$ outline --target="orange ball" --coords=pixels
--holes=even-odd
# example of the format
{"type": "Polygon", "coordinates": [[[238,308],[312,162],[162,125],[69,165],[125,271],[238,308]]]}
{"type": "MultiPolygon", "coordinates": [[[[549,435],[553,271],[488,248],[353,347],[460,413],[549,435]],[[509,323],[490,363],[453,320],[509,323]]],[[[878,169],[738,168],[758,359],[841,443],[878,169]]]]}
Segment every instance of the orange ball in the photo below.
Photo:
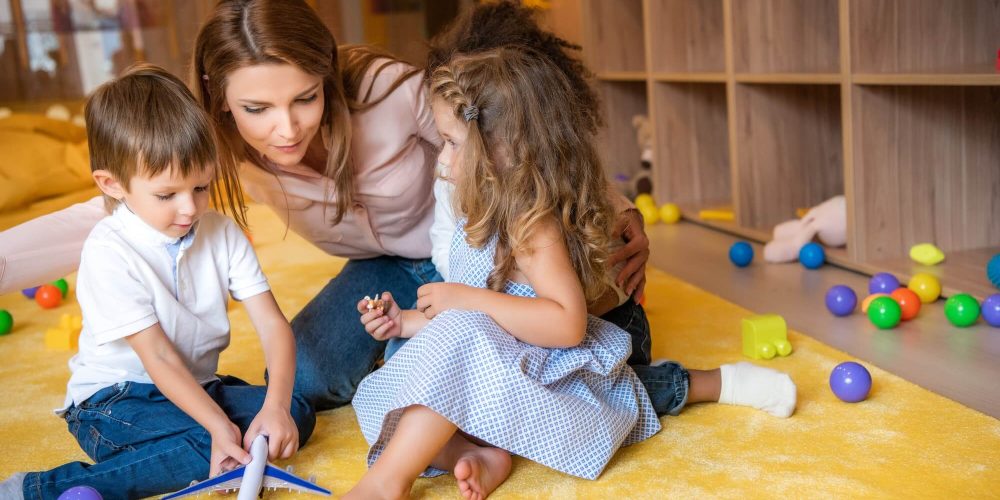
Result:
{"type": "Polygon", "coordinates": [[[44,309],[51,309],[57,307],[61,304],[62,296],[61,290],[57,287],[53,285],[42,285],[37,290],[34,297],[36,302],[44,309]]]}
{"type": "Polygon", "coordinates": [[[891,297],[897,301],[901,309],[901,318],[904,322],[917,316],[921,308],[921,301],[919,296],[913,291],[907,288],[900,287],[891,293],[891,297]]]}
{"type": "Polygon", "coordinates": [[[882,297],[886,297],[890,295],[882,293],[876,293],[870,295],[863,300],[862,305],[862,309],[863,313],[867,313],[867,312],[872,301],[877,298],[882,297]]]}

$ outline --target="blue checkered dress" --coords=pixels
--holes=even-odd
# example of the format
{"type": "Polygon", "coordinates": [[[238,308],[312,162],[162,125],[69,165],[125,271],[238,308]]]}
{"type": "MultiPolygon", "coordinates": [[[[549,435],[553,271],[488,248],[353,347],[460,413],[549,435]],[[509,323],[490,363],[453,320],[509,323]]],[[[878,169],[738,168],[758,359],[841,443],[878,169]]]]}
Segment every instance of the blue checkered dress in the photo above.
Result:
{"type": "MultiPolygon", "coordinates": [[[[643,386],[626,362],[630,354],[630,336],[618,327],[591,315],[586,337],[578,347],[559,349],[544,348],[521,342],[501,328],[485,312],[449,310],[438,315],[383,366],[362,381],[353,402],[359,423],[369,445],[368,464],[374,464],[394,432],[404,407],[423,404],[457,425],[460,430],[498,447],[563,472],[587,479],[596,479],[619,447],[646,439],[659,431],[660,425],[643,386]]],[[[465,241],[465,233],[460,228],[450,249],[452,277],[469,286],[484,287],[494,262],[495,240],[482,249],[471,248],[465,241]]],[[[535,297],[534,290],[528,285],[509,282],[504,291],[511,295],[535,297]]],[[[437,476],[445,472],[430,468],[423,475],[437,476]]]]}

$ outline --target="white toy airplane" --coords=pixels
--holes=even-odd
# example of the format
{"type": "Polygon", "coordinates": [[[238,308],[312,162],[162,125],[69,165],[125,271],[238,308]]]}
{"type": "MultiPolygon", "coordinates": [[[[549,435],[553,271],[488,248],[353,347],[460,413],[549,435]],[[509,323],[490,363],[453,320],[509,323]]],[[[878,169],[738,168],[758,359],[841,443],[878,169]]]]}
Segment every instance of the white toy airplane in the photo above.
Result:
{"type": "Polygon", "coordinates": [[[258,498],[263,488],[287,489],[326,496],[331,496],[330,491],[273,466],[267,462],[267,453],[268,449],[266,436],[258,435],[254,440],[250,448],[251,459],[250,463],[238,467],[230,471],[190,486],[162,498],[162,500],[167,500],[217,491],[225,491],[239,489],[237,500],[250,500],[258,498]]]}

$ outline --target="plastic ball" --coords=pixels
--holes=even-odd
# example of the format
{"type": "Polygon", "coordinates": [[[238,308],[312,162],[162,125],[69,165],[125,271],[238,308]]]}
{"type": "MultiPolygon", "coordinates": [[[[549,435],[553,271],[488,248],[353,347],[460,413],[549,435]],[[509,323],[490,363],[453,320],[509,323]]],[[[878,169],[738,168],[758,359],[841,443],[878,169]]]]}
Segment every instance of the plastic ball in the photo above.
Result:
{"type": "Polygon", "coordinates": [[[825,252],[822,246],[813,242],[807,244],[800,249],[799,256],[799,260],[807,269],[816,269],[822,266],[825,261],[825,252]]]}
{"type": "Polygon", "coordinates": [[[987,277],[996,288],[1000,289],[1000,252],[991,258],[987,265],[987,277]]]}
{"type": "Polygon", "coordinates": [[[60,289],[53,285],[43,285],[38,288],[34,298],[36,302],[44,309],[49,309],[57,307],[61,304],[62,296],[60,289]]]}
{"type": "Polygon", "coordinates": [[[6,310],[0,309],[0,336],[9,334],[12,329],[14,322],[13,317],[10,312],[6,310]]]}
{"type": "Polygon", "coordinates": [[[867,313],[870,307],[871,302],[880,297],[889,297],[889,295],[880,293],[878,294],[873,294],[866,297],[862,303],[862,312],[867,313]]]}
{"type": "Polygon", "coordinates": [[[679,221],[681,217],[681,210],[676,204],[670,203],[666,203],[660,207],[659,212],[660,219],[667,224],[673,224],[679,221]]]}
{"type": "Polygon", "coordinates": [[[654,198],[649,194],[639,194],[635,199],[635,206],[641,210],[644,207],[651,207],[656,211],[656,204],[654,198]]]}
{"type": "Polygon", "coordinates": [[[902,314],[900,305],[891,297],[879,297],[873,300],[867,312],[868,317],[873,324],[880,329],[891,329],[898,325],[901,319],[902,314]]]}
{"type": "Polygon", "coordinates": [[[901,320],[907,321],[917,316],[921,308],[921,302],[919,296],[914,292],[907,288],[897,288],[890,295],[899,305],[901,309],[901,320]]]}
{"type": "Polygon", "coordinates": [[[57,287],[61,291],[62,298],[66,298],[68,294],[69,290],[69,286],[66,280],[61,278],[61,279],[51,282],[52,285],[57,287]]]}
{"type": "Polygon", "coordinates": [[[954,325],[960,327],[966,327],[975,323],[980,313],[980,307],[975,298],[968,294],[962,293],[949,297],[945,304],[945,314],[948,320],[954,325]]]}
{"type": "Polygon", "coordinates": [[[865,400],[868,396],[870,392],[872,384],[872,379],[870,374],[866,368],[860,364],[855,362],[845,362],[836,366],[830,374],[829,382],[832,392],[840,399],[845,402],[854,403],[865,400]]]}
{"type": "Polygon", "coordinates": [[[930,274],[922,273],[918,273],[911,278],[908,285],[909,289],[915,292],[923,303],[931,303],[937,300],[941,292],[941,285],[938,279],[930,274]]]}
{"type": "Polygon", "coordinates": [[[981,308],[981,313],[985,321],[990,325],[994,327],[1000,327],[1000,294],[995,294],[986,298],[983,302],[981,308]]]}
{"type": "Polygon", "coordinates": [[[638,205],[637,208],[642,215],[645,225],[655,224],[659,219],[659,213],[655,205],[638,205]]]}
{"type": "Polygon", "coordinates": [[[746,267],[752,262],[754,255],[754,251],[751,245],[744,241],[738,241],[732,245],[729,251],[729,258],[732,263],[738,267],[746,267]]]}
{"type": "Polygon", "coordinates": [[[34,299],[36,292],[39,287],[35,286],[37,287],[32,287],[24,289],[21,291],[24,296],[30,299],[34,299]]]}
{"type": "Polygon", "coordinates": [[[853,312],[857,305],[857,296],[853,290],[849,287],[844,285],[835,285],[828,290],[825,297],[826,306],[831,313],[838,317],[848,316],[853,312]]]}
{"type": "Polygon", "coordinates": [[[869,281],[869,294],[882,293],[889,294],[901,286],[900,281],[893,275],[889,273],[876,273],[869,281]]]}
{"type": "Polygon", "coordinates": [[[103,500],[103,498],[97,490],[88,486],[75,486],[64,491],[58,498],[58,500],[103,500]]]}

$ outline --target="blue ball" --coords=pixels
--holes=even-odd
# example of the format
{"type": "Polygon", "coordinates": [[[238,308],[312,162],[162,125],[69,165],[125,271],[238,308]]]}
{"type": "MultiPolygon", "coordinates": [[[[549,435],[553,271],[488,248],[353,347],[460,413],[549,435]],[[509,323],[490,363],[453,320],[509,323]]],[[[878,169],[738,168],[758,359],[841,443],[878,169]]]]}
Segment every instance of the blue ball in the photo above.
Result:
{"type": "Polygon", "coordinates": [[[822,246],[814,242],[807,244],[800,249],[799,256],[799,260],[807,269],[816,269],[822,266],[825,261],[825,252],[822,246]]]}
{"type": "Polygon", "coordinates": [[[995,294],[988,297],[982,302],[981,309],[981,314],[985,321],[991,326],[1000,328],[1000,294],[995,294]]]}
{"type": "Polygon", "coordinates": [[[879,293],[890,294],[901,286],[899,280],[891,273],[876,273],[870,280],[869,285],[869,294],[874,294],[879,293]]]}
{"type": "Polygon", "coordinates": [[[754,253],[752,246],[748,243],[740,240],[732,245],[729,251],[729,258],[733,264],[739,267],[746,267],[753,261],[754,253]]]}
{"type": "Polygon", "coordinates": [[[829,381],[832,392],[840,399],[845,402],[853,403],[865,400],[868,396],[872,385],[871,375],[865,367],[858,363],[854,362],[845,362],[836,366],[831,373],[829,381]]]}
{"type": "Polygon", "coordinates": [[[854,310],[857,304],[857,297],[854,291],[850,288],[844,285],[835,285],[828,290],[825,299],[826,306],[830,312],[836,316],[841,317],[850,315],[854,310]]]}
{"type": "Polygon", "coordinates": [[[991,258],[987,265],[987,277],[996,288],[1000,289],[1000,252],[991,258]]]}
{"type": "Polygon", "coordinates": [[[34,299],[35,294],[37,290],[39,287],[37,286],[35,287],[27,288],[22,290],[22,294],[26,297],[30,299],[34,299]]]}
{"type": "Polygon", "coordinates": [[[103,498],[97,490],[88,486],[76,486],[68,489],[61,494],[58,498],[58,500],[102,500],[103,498]]]}

